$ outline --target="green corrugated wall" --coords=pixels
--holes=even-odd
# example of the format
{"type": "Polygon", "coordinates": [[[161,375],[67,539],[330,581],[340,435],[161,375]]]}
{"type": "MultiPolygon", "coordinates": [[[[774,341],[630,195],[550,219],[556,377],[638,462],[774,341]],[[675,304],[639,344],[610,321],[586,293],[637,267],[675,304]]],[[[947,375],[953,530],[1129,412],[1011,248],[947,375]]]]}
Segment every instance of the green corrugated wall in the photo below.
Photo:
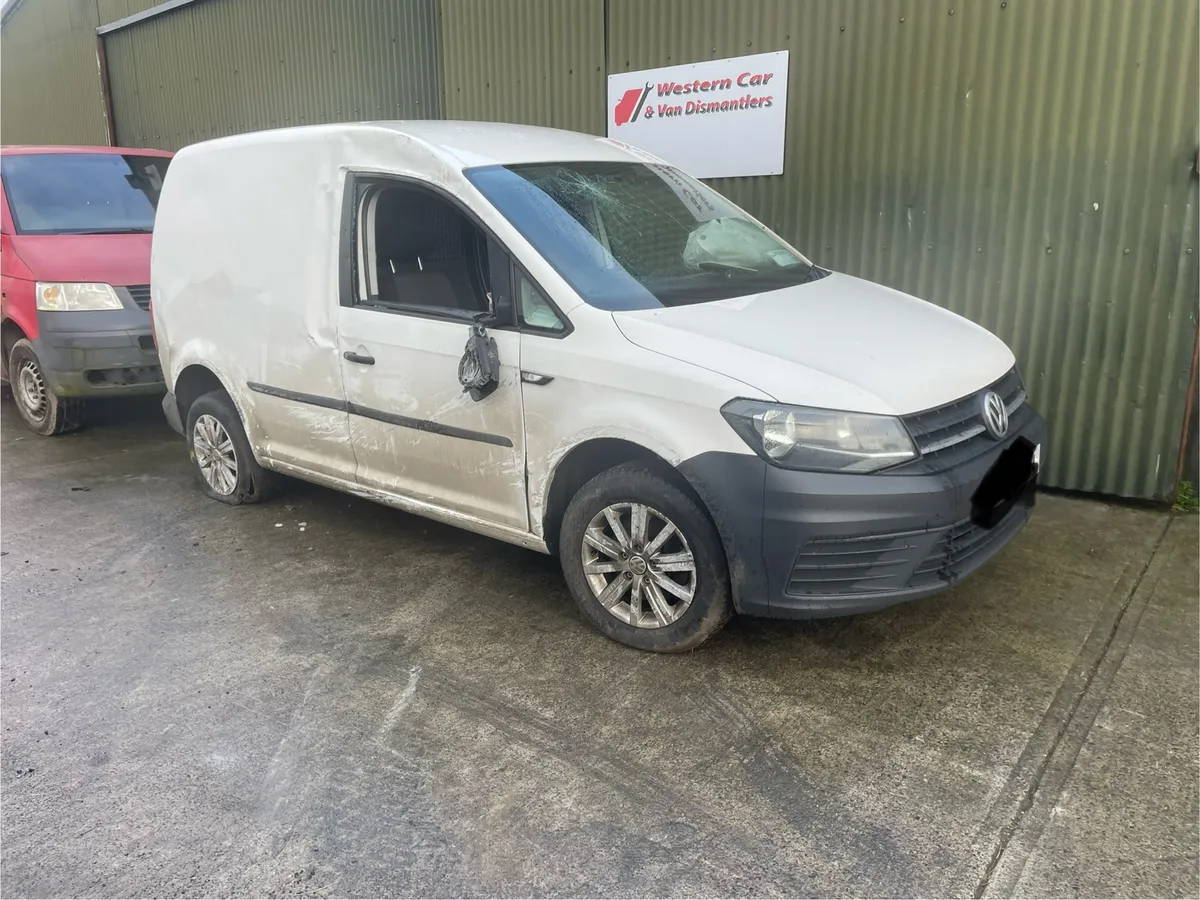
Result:
{"type": "Polygon", "coordinates": [[[96,27],[153,6],[160,0],[25,0],[10,8],[0,31],[0,139],[6,144],[50,143],[73,144],[104,144],[108,143],[96,49],[96,27]]]}
{"type": "Polygon", "coordinates": [[[122,144],[173,149],[205,139],[258,129],[339,121],[439,117],[436,3],[426,0],[204,0],[105,35],[117,135],[122,144]]]}
{"type": "MultiPolygon", "coordinates": [[[[204,0],[106,37],[118,138],[129,143],[172,147],[216,134],[304,122],[436,115],[533,123],[603,133],[606,73],[784,49],[792,51],[784,176],[718,180],[714,184],[824,264],[909,291],[979,321],[1010,343],[1052,431],[1047,484],[1139,498],[1166,499],[1173,490],[1200,292],[1196,168],[1200,72],[1196,0],[472,0],[204,0]]],[[[4,24],[2,139],[104,141],[92,29],[149,5],[143,0],[26,0],[4,24]],[[54,44],[62,60],[48,68],[38,44],[54,44]]]]}
{"type": "Polygon", "coordinates": [[[501,0],[497,3],[474,0],[441,0],[443,82],[446,118],[517,122],[602,134],[605,120],[604,0],[501,0]]]}

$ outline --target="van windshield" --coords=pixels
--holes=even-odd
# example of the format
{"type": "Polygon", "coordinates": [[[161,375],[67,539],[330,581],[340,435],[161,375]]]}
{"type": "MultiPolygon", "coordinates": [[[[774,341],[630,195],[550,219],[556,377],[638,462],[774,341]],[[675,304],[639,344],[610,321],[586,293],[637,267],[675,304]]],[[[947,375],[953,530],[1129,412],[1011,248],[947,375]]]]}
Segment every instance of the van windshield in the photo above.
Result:
{"type": "Polygon", "coordinates": [[[654,308],[729,298],[801,284],[826,274],[717,193],[671,166],[620,162],[568,162],[480,167],[466,170],[467,177],[590,305],[609,310],[654,308]]]}
{"type": "Polygon", "coordinates": [[[44,154],[5,155],[0,162],[5,192],[18,233],[44,235],[53,234],[149,233],[152,229],[157,203],[170,158],[107,153],[87,154],[48,153],[44,154]]]}

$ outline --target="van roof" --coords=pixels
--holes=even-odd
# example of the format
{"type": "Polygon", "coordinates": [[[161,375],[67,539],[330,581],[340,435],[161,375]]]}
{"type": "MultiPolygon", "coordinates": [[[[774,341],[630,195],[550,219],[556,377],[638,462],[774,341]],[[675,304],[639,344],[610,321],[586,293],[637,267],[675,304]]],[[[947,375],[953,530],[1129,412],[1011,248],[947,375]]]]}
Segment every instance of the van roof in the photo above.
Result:
{"type": "Polygon", "coordinates": [[[411,139],[445,161],[460,168],[488,165],[572,161],[657,161],[654,157],[622,143],[599,136],[545,127],[492,122],[437,120],[407,120],[313,125],[246,133],[192,145],[186,151],[210,148],[264,146],[301,140],[343,144],[360,136],[377,144],[379,138],[390,134],[411,139]]]}

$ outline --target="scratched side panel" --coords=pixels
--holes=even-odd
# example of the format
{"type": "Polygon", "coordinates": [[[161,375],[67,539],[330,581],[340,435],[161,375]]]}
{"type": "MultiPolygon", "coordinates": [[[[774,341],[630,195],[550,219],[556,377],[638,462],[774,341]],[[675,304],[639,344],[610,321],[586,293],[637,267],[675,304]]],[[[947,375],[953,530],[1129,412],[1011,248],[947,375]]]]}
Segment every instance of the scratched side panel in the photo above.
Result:
{"type": "Polygon", "coordinates": [[[720,407],[735,396],[769,399],[762,391],[716,372],[637,347],[623,337],[611,314],[582,305],[570,313],[575,332],[561,339],[534,334],[522,334],[522,367],[555,379],[545,386],[524,386],[530,523],[534,534],[542,535],[547,498],[557,467],[572,449],[589,439],[614,438],[638,444],[673,465],[710,450],[749,455],[753,452],[720,415],[720,407]]]}
{"type": "Polygon", "coordinates": [[[528,530],[524,464],[525,445],[521,401],[519,334],[509,331],[493,331],[501,366],[500,384],[492,394],[476,402],[458,382],[458,366],[471,331],[467,322],[450,322],[367,308],[342,308],[339,318],[339,347],[375,358],[370,367],[343,360],[346,397],[352,404],[428,424],[428,429],[412,427],[353,413],[349,422],[358,464],[358,481],[365,487],[392,492],[523,531],[528,530]],[[436,428],[461,430],[462,434],[437,433],[436,428]]]}
{"type": "Polygon", "coordinates": [[[160,201],[151,264],[151,287],[157,332],[169,386],[190,363],[214,370],[238,405],[257,456],[265,462],[276,460],[331,474],[353,473],[354,463],[346,412],[248,391],[248,382],[343,401],[334,312],[338,305],[338,226],[344,179],[343,147],[318,130],[260,141],[229,141],[192,146],[179,154],[160,201]]]}

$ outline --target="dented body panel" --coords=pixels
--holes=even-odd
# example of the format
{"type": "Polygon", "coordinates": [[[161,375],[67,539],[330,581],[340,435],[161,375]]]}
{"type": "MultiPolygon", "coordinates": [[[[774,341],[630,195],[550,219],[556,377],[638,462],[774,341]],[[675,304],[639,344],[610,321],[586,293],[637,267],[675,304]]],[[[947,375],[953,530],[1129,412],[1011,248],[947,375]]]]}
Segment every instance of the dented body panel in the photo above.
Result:
{"type": "Polygon", "coordinates": [[[751,452],[722,422],[718,409],[732,394],[761,394],[737,381],[645,351],[624,340],[608,313],[590,309],[517,230],[486,203],[461,172],[466,165],[597,155],[605,160],[642,159],[603,139],[567,134],[568,150],[562,150],[562,131],[518,128],[522,138],[496,139],[495,129],[466,123],[404,123],[405,134],[387,124],[287,129],[196,144],[179,152],[163,193],[152,257],[152,298],[161,357],[169,389],[188,365],[204,365],[216,374],[239,408],[256,455],[264,466],[342,478],[350,471],[362,486],[479,516],[541,537],[545,496],[556,464],[578,442],[596,437],[620,438],[641,445],[673,463],[711,447],[714,430],[730,452],[751,452]],[[452,377],[468,333],[464,323],[388,316],[340,305],[339,222],[349,173],[420,179],[468,205],[567,316],[577,311],[595,332],[580,327],[566,340],[492,330],[502,352],[500,390],[481,404],[472,403],[452,377]],[[512,448],[456,438],[347,413],[346,404],[510,439],[512,448]],[[488,155],[460,146],[431,147],[417,137],[425,129],[487,142],[488,155]],[[357,366],[342,355],[370,345],[390,348],[372,367],[357,366]],[[541,388],[520,384],[521,367],[551,375],[556,381],[541,388]],[[330,403],[321,405],[284,396],[299,394],[330,403]],[[542,141],[523,138],[544,131],[542,141]]]}
{"type": "Polygon", "coordinates": [[[576,312],[577,333],[587,332],[589,341],[557,340],[538,335],[523,334],[522,366],[527,370],[550,375],[555,380],[544,386],[525,385],[525,409],[530,519],[534,532],[541,536],[547,496],[559,463],[573,449],[588,440],[613,437],[646,448],[676,468],[683,460],[710,450],[754,455],[721,418],[720,406],[733,396],[765,397],[761,391],[711,369],[648,352],[623,339],[613,314],[583,306],[576,312]]]}
{"type": "Polygon", "coordinates": [[[372,351],[376,362],[368,367],[342,358],[346,399],[357,407],[386,415],[351,415],[350,427],[357,458],[360,485],[404,495],[521,530],[528,528],[524,470],[525,450],[520,373],[520,333],[494,331],[501,363],[499,388],[482,402],[476,403],[456,379],[467,331],[463,323],[413,317],[383,316],[361,309],[341,308],[339,347],[344,351],[372,351]],[[396,426],[395,416],[429,425],[425,428],[396,426]]]}
{"type": "MultiPolygon", "coordinates": [[[[1009,349],[982,328],[916,299],[814,267],[788,247],[775,252],[781,269],[802,264],[815,278],[781,289],[655,308],[649,293],[592,303],[569,272],[542,253],[540,242],[564,237],[512,222],[471,175],[485,167],[555,165],[564,161],[662,166],[646,153],[600,138],[532,127],[448,121],[317,126],[236,136],[187,147],[176,156],[160,205],[152,256],[152,305],[165,378],[172,392],[192,366],[209,371],[232,397],[260,465],[542,552],[556,545],[553,488],[569,453],[594,441],[620,441],[678,471],[704,503],[725,545],[736,608],[768,615],[817,615],[874,608],[947,585],[967,571],[962,566],[912,588],[900,573],[894,590],[855,589],[836,598],[790,588],[797,553],[812,540],[854,540],[880,526],[921,531],[923,546],[939,547],[960,524],[975,483],[1013,439],[1042,443],[1045,426],[1020,395],[1013,431],[950,472],[921,455],[885,474],[818,474],[781,468],[733,426],[724,411],[732,402],[800,405],[910,419],[943,404],[963,403],[1016,370],[1009,349]],[[495,375],[480,372],[480,346],[499,358],[495,375]],[[527,320],[523,304],[535,294],[540,300],[527,320]]],[[[655,169],[673,196],[698,205],[728,202],[700,196],[678,172],[655,169]]],[[[632,207],[580,182],[576,217],[588,217],[588,206],[613,201],[627,226],[632,207]]],[[[608,247],[580,249],[567,234],[567,252],[591,257],[606,278],[619,268],[608,247]]],[[[687,254],[704,256],[704,234],[746,235],[740,226],[694,232],[687,254]]],[[[977,567],[1019,530],[1012,518],[1007,536],[970,560],[977,567]]],[[[709,261],[732,278],[741,256],[709,261]]],[[[187,423],[187,409],[169,404],[169,418],[187,423]]]]}

